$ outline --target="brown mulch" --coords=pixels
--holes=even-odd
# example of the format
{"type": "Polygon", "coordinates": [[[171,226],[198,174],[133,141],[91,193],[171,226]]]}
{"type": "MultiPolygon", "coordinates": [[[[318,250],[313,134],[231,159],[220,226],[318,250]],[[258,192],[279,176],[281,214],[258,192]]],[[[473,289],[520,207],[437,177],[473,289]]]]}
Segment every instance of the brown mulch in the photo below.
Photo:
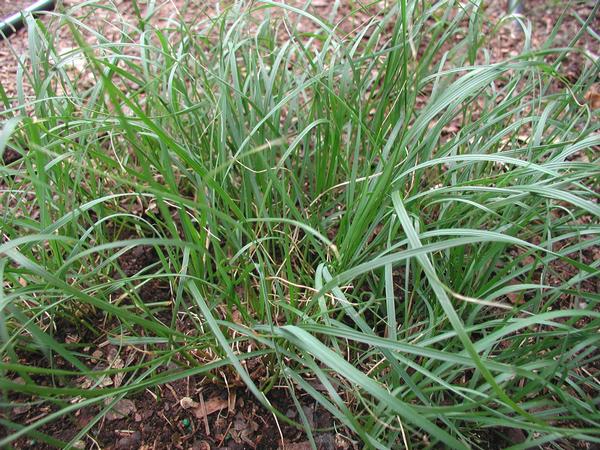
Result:
{"type": "MultiPolygon", "coordinates": [[[[150,246],[137,246],[120,256],[118,260],[121,269],[124,275],[128,277],[133,276],[154,263],[158,262],[159,258],[155,249],[150,246]]],[[[170,299],[172,294],[168,282],[152,279],[140,285],[139,294],[144,301],[162,301],[170,299]]],[[[115,272],[114,277],[120,279],[120,274],[115,272]]]]}
{"type": "MultiPolygon", "coordinates": [[[[117,401],[113,408],[97,422],[75,448],[100,448],[108,450],[145,449],[226,450],[263,449],[312,450],[311,445],[303,429],[280,420],[260,404],[230,370],[225,369],[217,375],[223,379],[211,381],[204,377],[190,377],[155,387],[117,401]]],[[[85,317],[90,326],[96,325],[95,333],[66,319],[59,320],[54,327],[53,337],[59,342],[93,342],[81,350],[94,370],[127,367],[139,362],[140,350],[132,347],[119,348],[105,339],[118,324],[107,324],[102,316],[85,317]]],[[[358,448],[347,432],[333,421],[332,415],[309,396],[297,391],[298,401],[311,429],[318,450],[352,450],[358,448]]],[[[74,414],[40,427],[38,431],[64,442],[70,441],[101,412],[103,404],[78,409],[74,414]]],[[[35,406],[36,398],[19,395],[12,398],[11,408],[0,408],[0,418],[23,424],[32,423],[57,410],[49,405],[35,406]]],[[[152,247],[143,245],[132,248],[117,259],[123,276],[133,277],[158,260],[157,251],[152,247]]],[[[266,396],[271,404],[288,418],[299,424],[303,421],[287,388],[276,387],[266,396]]],[[[249,374],[258,384],[266,373],[261,359],[245,361],[249,374]]],[[[17,449],[47,449],[54,448],[30,437],[18,439],[12,446],[17,449]]],[[[139,295],[144,302],[156,301],[157,289],[166,289],[159,284],[152,289],[139,289],[139,295]]],[[[116,374],[102,381],[101,386],[120,387],[124,381],[124,374],[116,374]]],[[[70,365],[60,357],[54,357],[53,364],[55,368],[72,369],[70,365]]],[[[79,388],[91,388],[91,381],[82,377],[74,382],[79,388]]],[[[46,366],[45,360],[32,361],[33,356],[25,356],[29,365],[46,366]]],[[[53,381],[44,377],[34,379],[40,385],[51,385],[53,381]]],[[[177,323],[177,330],[193,330],[193,325],[177,323]]],[[[0,437],[6,436],[9,432],[0,425],[0,437]]],[[[178,367],[173,365],[159,369],[158,373],[178,367]]],[[[126,232],[120,239],[134,238],[126,232]]]]}
{"type": "MultiPolygon", "coordinates": [[[[329,19],[338,26],[341,32],[351,34],[380,11],[375,5],[362,9],[353,9],[347,2],[342,2],[335,8],[335,2],[323,0],[313,0],[310,11],[316,14],[329,19]]],[[[532,47],[537,49],[543,45],[565,8],[562,3],[548,0],[525,0],[523,10],[524,17],[531,21],[533,26],[532,47]]],[[[0,81],[9,97],[16,94],[16,78],[18,63],[15,55],[27,54],[27,32],[23,29],[6,40],[0,41],[0,81]]],[[[209,2],[182,0],[171,0],[161,3],[160,9],[153,19],[158,24],[163,23],[167,24],[170,17],[182,15],[190,24],[199,17],[209,16],[215,12],[213,5],[209,2]]],[[[506,21],[492,42],[492,61],[516,55],[523,47],[523,36],[512,23],[506,21]]],[[[568,44],[568,38],[574,35],[580,24],[575,15],[584,19],[588,17],[594,5],[594,0],[572,3],[556,39],[556,47],[568,44]]],[[[89,16],[84,16],[84,22],[92,28],[102,31],[105,36],[117,38],[119,32],[113,25],[114,13],[104,10],[100,10],[89,16]]],[[[569,54],[563,66],[562,71],[570,81],[574,81],[581,70],[584,60],[581,55],[569,54]]],[[[113,0],[105,3],[116,6],[120,18],[136,23],[134,9],[130,0],[113,0]]],[[[506,2],[484,2],[485,14],[495,23],[505,15],[506,2]]],[[[579,46],[591,57],[598,57],[597,41],[588,33],[584,33],[579,42],[579,46]]],[[[57,44],[59,50],[67,50],[77,47],[65,26],[59,30],[59,38],[57,44]]],[[[15,12],[19,5],[29,4],[31,0],[0,0],[0,12],[15,12]]],[[[309,20],[299,22],[299,31],[314,31],[316,25],[309,20]]],[[[59,7],[70,8],[77,4],[77,0],[63,0],[58,2],[59,7]]],[[[597,33],[600,28],[600,16],[592,20],[592,27],[597,33]]],[[[301,0],[288,0],[286,3],[296,6],[302,6],[305,2],[301,0]]],[[[84,7],[78,14],[87,14],[84,7]]],[[[283,40],[287,36],[280,36],[283,40]]]]}
{"type": "MultiPolygon", "coordinates": [[[[16,93],[16,76],[18,63],[15,55],[20,55],[25,53],[27,48],[27,35],[24,29],[7,39],[0,39],[0,82],[9,95],[16,93]]],[[[26,6],[32,2],[22,0],[0,0],[0,21],[19,11],[24,6],[26,6]]]]}
{"type": "Polygon", "coordinates": [[[0,0],[0,21],[1,21],[10,16],[18,12],[31,5],[36,0],[0,0]]]}
{"type": "MultiPolygon", "coordinates": [[[[207,384],[200,379],[189,378],[157,387],[116,403],[112,410],[93,426],[87,437],[77,443],[77,448],[93,448],[97,445],[104,450],[150,449],[221,450],[268,449],[309,450],[311,446],[303,431],[276,418],[257,402],[254,396],[243,388],[228,388],[207,384]]],[[[348,450],[356,448],[350,440],[335,431],[332,415],[309,399],[300,399],[302,411],[310,424],[318,450],[348,450]]],[[[100,406],[82,408],[73,416],[63,421],[56,421],[43,428],[44,432],[67,443],[75,436],[77,431],[89,424],[100,410],[100,406]]],[[[268,396],[270,402],[290,419],[301,423],[300,415],[286,389],[274,389],[268,396]]],[[[39,414],[40,410],[34,407],[15,407],[12,412],[13,420],[27,422],[39,414]]],[[[53,448],[30,438],[24,438],[17,441],[15,448],[26,449],[40,449],[53,448]]]]}

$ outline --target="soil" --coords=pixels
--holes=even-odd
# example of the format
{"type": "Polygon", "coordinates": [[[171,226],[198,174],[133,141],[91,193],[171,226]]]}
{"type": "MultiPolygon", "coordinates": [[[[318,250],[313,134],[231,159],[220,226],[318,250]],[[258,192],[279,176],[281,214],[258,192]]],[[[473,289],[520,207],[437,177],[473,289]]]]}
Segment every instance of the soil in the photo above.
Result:
{"type": "Polygon", "coordinates": [[[35,0],[0,0],[0,21],[1,21],[10,16],[22,10],[32,4],[35,0]]]}
{"type": "MultiPolygon", "coordinates": [[[[112,411],[107,414],[92,428],[89,441],[82,441],[79,447],[92,448],[92,439],[101,448],[107,450],[148,449],[161,449],[165,448],[199,450],[219,449],[226,450],[261,449],[265,450],[282,448],[300,450],[312,449],[303,432],[268,413],[247,390],[239,388],[225,388],[204,383],[200,380],[190,378],[161,386],[153,392],[147,391],[131,398],[118,401],[112,411]]],[[[350,440],[335,432],[331,415],[308,400],[300,399],[302,410],[310,423],[318,450],[351,449],[356,448],[350,440]]],[[[66,442],[72,439],[78,430],[87,425],[99,411],[100,407],[81,408],[67,424],[57,421],[44,428],[44,432],[66,442]]],[[[300,421],[299,414],[286,389],[275,389],[268,396],[270,402],[292,420],[300,421]]],[[[26,423],[40,413],[40,409],[12,407],[13,419],[26,423]]],[[[16,448],[27,449],[53,448],[29,438],[17,442],[16,448]]]]}
{"type": "Polygon", "coordinates": [[[5,165],[11,164],[12,163],[20,159],[22,157],[21,156],[18,152],[13,149],[7,148],[4,152],[2,156],[2,160],[5,165]]]}
{"type": "MultiPolygon", "coordinates": [[[[208,381],[206,377],[190,377],[153,388],[117,401],[112,410],[95,423],[85,438],[77,442],[77,448],[100,448],[108,450],[147,449],[230,450],[265,449],[311,450],[311,445],[302,429],[276,418],[232,375],[221,374],[226,382],[208,381]]],[[[140,355],[131,348],[122,350],[106,341],[106,336],[119,324],[106,324],[102,317],[93,316],[85,318],[96,332],[77,325],[76,320],[57,320],[54,338],[59,342],[96,342],[82,350],[96,370],[129,366],[136,363],[140,355]]],[[[358,448],[350,432],[335,424],[330,413],[320,406],[309,396],[300,394],[299,402],[312,430],[318,450],[348,450],[358,448]]],[[[102,409],[100,405],[81,408],[73,415],[42,426],[38,430],[65,444],[72,440],[81,429],[89,424],[102,409]]],[[[51,406],[35,407],[36,397],[14,396],[10,408],[0,409],[0,418],[23,424],[32,423],[54,412],[51,406]]],[[[148,246],[136,246],[118,258],[121,272],[130,278],[159,260],[155,248],[148,246]]],[[[301,417],[287,388],[275,388],[267,396],[270,403],[290,420],[300,423],[301,417]]],[[[155,301],[169,298],[169,285],[158,283],[142,287],[138,293],[143,301],[155,301]]],[[[50,449],[54,447],[27,436],[12,443],[15,449],[50,449]]],[[[265,372],[260,359],[246,361],[246,366],[253,379],[258,382],[265,372]]],[[[103,382],[103,386],[119,387],[123,381],[123,375],[114,375],[103,382]]],[[[33,354],[26,357],[28,364],[34,366],[47,366],[46,362],[33,354]]],[[[55,368],[72,369],[68,362],[56,356],[52,361],[55,368]]],[[[77,386],[89,389],[90,381],[82,377],[77,386]]],[[[52,384],[51,380],[35,379],[40,385],[52,384]]],[[[0,437],[8,435],[8,430],[0,426],[0,437]]],[[[189,324],[178,325],[177,329],[190,329],[189,324]]],[[[129,239],[135,236],[126,234],[115,238],[129,239]]],[[[176,367],[159,368],[159,373],[176,367]]]]}
{"type": "MultiPolygon", "coordinates": [[[[120,267],[126,277],[131,277],[159,260],[158,254],[154,248],[150,246],[138,246],[125,253],[118,259],[120,267]]],[[[139,290],[140,298],[144,301],[161,301],[168,300],[171,296],[170,285],[166,282],[162,282],[159,280],[153,279],[148,282],[143,283],[139,290]]],[[[115,279],[120,277],[120,273],[114,273],[115,279]]]]}

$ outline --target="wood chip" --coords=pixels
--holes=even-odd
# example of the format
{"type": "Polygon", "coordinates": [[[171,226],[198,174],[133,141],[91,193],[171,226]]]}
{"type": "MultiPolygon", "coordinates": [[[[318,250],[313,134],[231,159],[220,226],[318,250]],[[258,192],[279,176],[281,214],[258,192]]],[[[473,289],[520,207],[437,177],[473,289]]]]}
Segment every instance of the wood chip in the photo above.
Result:
{"type": "Polygon", "coordinates": [[[309,441],[303,441],[305,442],[293,443],[286,443],[285,446],[285,450],[312,450],[312,447],[309,441]]]}
{"type": "Polygon", "coordinates": [[[235,409],[235,407],[237,395],[235,391],[231,392],[228,398],[228,411],[229,413],[233,413],[235,409]]]}
{"type": "Polygon", "coordinates": [[[597,84],[592,86],[592,87],[586,95],[585,98],[586,100],[593,110],[600,109],[600,84],[597,84]]]}
{"type": "Polygon", "coordinates": [[[194,412],[196,418],[201,419],[210,415],[214,413],[222,410],[228,407],[228,400],[217,397],[214,397],[204,402],[204,409],[201,405],[196,408],[194,412]]]}
{"type": "Polygon", "coordinates": [[[124,399],[119,401],[113,406],[112,410],[107,413],[106,418],[109,422],[110,421],[116,420],[124,418],[137,411],[137,409],[134,402],[128,399],[124,399]]]}

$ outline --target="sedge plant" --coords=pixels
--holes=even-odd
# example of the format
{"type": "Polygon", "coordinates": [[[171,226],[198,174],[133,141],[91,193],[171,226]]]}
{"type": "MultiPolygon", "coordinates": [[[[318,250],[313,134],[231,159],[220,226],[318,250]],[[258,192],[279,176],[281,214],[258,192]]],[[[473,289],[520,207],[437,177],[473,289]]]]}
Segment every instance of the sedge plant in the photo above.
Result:
{"type": "MultiPolygon", "coordinates": [[[[0,336],[3,448],[25,437],[66,449],[87,437],[116,402],[173,381],[201,375],[208,380],[229,369],[278,421],[291,421],[269,401],[269,391],[283,384],[294,398],[306,394],[334,417],[337,429],[365,448],[486,447],[481,435],[487,430],[521,429],[524,439],[519,448],[540,445],[558,448],[576,440],[600,443],[598,246],[600,239],[598,192],[598,113],[584,99],[599,75],[598,60],[577,46],[583,35],[598,38],[590,26],[599,3],[565,47],[552,44],[567,10],[542,48],[533,48],[531,23],[518,16],[523,39],[515,57],[493,58],[489,42],[505,27],[513,28],[513,17],[491,22],[483,1],[431,0],[363,3],[351,1],[347,13],[322,18],[308,2],[256,1],[200,6],[192,4],[159,23],[170,5],[134,1],[134,18],[124,18],[110,1],[88,2],[51,14],[50,21],[27,17],[29,53],[20,57],[16,93],[0,88],[2,127],[0,153],[15,152],[20,158],[0,167],[0,336]],[[92,405],[98,408],[96,416],[67,442],[47,433],[45,427],[92,405]],[[89,347],[106,340],[122,351],[139,347],[138,358],[96,369],[89,347]],[[131,274],[121,263],[135,248],[152,248],[155,260],[131,274]],[[20,401],[51,412],[30,423],[21,423],[8,412],[20,401]],[[572,54],[583,61],[577,79],[566,79],[561,69],[572,54]],[[102,11],[118,17],[102,29],[91,27],[86,20],[102,11]],[[246,369],[251,359],[269,368],[258,378],[246,369]],[[160,285],[167,295],[149,299],[143,289],[160,285]],[[78,45],[64,50],[59,36],[67,34],[78,45]],[[68,340],[60,330],[72,329],[80,338],[68,340]],[[119,386],[104,382],[119,374],[119,386]]],[[[301,413],[296,424],[315,447],[315,432],[301,413]]]]}

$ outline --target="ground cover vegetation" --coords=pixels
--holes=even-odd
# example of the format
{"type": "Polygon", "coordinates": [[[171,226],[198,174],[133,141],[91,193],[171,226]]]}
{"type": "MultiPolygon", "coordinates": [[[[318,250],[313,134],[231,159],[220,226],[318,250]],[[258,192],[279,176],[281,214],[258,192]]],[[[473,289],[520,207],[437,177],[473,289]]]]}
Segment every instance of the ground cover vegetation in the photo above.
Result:
{"type": "Polygon", "coordinates": [[[247,391],[283,426],[297,428],[315,449],[323,430],[314,427],[300,404],[308,398],[334,419],[328,431],[364,448],[486,447],[485,433],[501,430],[495,440],[520,432],[516,447],[558,448],[600,441],[599,267],[598,120],[588,94],[598,80],[598,58],[578,45],[582,38],[600,39],[593,29],[598,3],[564,44],[560,15],[545,44],[533,48],[531,25],[525,18],[487,19],[484,1],[439,0],[353,3],[341,22],[317,14],[308,5],[261,0],[198,12],[193,22],[175,19],[158,27],[153,21],[161,5],[134,1],[136,21],[112,22],[117,40],[87,26],[86,19],[114,5],[92,1],[55,13],[52,23],[28,17],[28,54],[22,57],[14,96],[0,86],[2,113],[0,184],[0,382],[3,409],[1,447],[34,443],[72,448],[99,438],[93,433],[117,405],[149,391],[158,396],[163,385],[195,377],[247,391]],[[517,54],[493,58],[488,43],[507,26],[523,38],[517,54]],[[82,410],[94,413],[68,436],[53,434],[51,424],[74,424],[82,410]],[[277,409],[270,393],[284,388],[297,414],[277,409]],[[582,62],[575,77],[567,77],[562,68],[574,56],[582,62]],[[78,45],[65,51],[57,43],[60,33],[68,33],[78,45]],[[107,343],[118,352],[108,359],[97,350],[107,343]],[[30,411],[26,421],[15,412],[18,407],[30,411]]]}

